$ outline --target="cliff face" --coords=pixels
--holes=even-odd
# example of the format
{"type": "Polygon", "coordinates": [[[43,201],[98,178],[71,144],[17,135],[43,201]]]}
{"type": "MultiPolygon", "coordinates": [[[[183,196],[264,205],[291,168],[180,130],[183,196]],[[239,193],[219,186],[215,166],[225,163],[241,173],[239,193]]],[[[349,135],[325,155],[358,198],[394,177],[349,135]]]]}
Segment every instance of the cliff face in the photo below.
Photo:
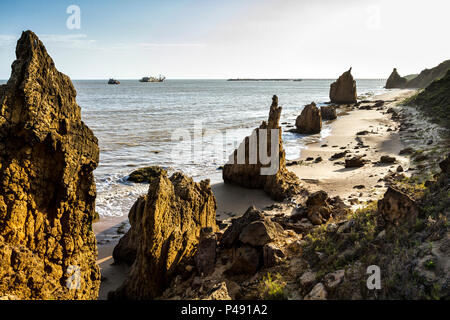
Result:
{"type": "Polygon", "coordinates": [[[450,68],[444,77],[433,82],[410,101],[410,102],[416,106],[435,121],[449,129],[450,127],[450,68]]]}
{"type": "Polygon", "coordinates": [[[237,150],[234,151],[231,157],[232,161],[226,164],[223,169],[222,176],[225,183],[233,183],[247,188],[258,189],[262,189],[275,200],[283,200],[284,198],[292,196],[301,191],[300,182],[296,175],[286,169],[286,159],[282,141],[282,133],[279,124],[282,108],[278,106],[278,100],[277,96],[273,96],[269,114],[268,122],[263,121],[259,128],[255,129],[250,137],[246,137],[237,150]],[[263,165],[260,158],[259,141],[263,135],[261,129],[267,130],[267,154],[272,154],[272,149],[278,151],[277,168],[276,172],[267,175],[261,174],[261,168],[270,166],[268,165],[263,165]],[[272,130],[278,130],[278,143],[276,147],[272,148],[271,137],[272,130]],[[243,161],[238,162],[238,154],[242,154],[243,161]],[[250,157],[250,150],[253,150],[255,158],[250,157]],[[250,139],[254,139],[251,147],[250,139]]]}
{"type": "Polygon", "coordinates": [[[76,92],[69,77],[57,71],[43,44],[34,33],[26,30],[18,41],[16,51],[17,60],[12,64],[12,73],[8,83],[0,87],[0,279],[0,295],[11,295],[21,299],[97,299],[100,280],[99,268],[96,264],[97,250],[92,225],[94,214],[96,193],[93,171],[97,166],[99,158],[97,139],[89,128],[81,121],[80,108],[76,102],[76,92]]]}
{"type": "Polygon", "coordinates": [[[139,198],[132,210],[132,215],[130,219],[131,227],[126,236],[127,240],[120,244],[120,250],[116,250],[115,259],[130,262],[134,261],[127,279],[119,289],[109,295],[109,299],[152,299],[160,295],[170,282],[174,274],[194,257],[198,243],[201,229],[210,227],[214,233],[217,229],[215,217],[216,207],[216,201],[209,184],[208,179],[198,183],[180,173],[176,173],[168,179],[166,172],[160,172],[150,185],[148,193],[145,198],[139,198]],[[136,257],[129,256],[129,251],[136,257]]]}
{"type": "Polygon", "coordinates": [[[332,83],[330,87],[330,94],[329,94],[331,102],[344,104],[349,103],[357,103],[357,97],[356,82],[353,78],[351,72],[351,68],[345,72],[338,78],[336,82],[332,83]]]}

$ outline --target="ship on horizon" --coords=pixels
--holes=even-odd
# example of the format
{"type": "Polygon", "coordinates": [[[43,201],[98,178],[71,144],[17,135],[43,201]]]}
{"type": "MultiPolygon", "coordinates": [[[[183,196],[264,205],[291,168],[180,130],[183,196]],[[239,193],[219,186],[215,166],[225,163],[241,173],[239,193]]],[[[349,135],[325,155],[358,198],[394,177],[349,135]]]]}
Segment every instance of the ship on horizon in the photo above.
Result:
{"type": "Polygon", "coordinates": [[[151,77],[144,77],[139,80],[139,82],[164,82],[165,79],[167,79],[163,76],[159,75],[159,77],[158,78],[150,76],[151,77]]]}

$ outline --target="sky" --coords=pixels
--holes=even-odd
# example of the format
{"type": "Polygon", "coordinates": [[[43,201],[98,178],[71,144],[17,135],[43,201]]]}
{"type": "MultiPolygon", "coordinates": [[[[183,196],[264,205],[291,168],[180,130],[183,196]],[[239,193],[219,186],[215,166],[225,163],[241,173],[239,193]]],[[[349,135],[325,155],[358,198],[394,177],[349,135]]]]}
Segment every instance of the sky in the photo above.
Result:
{"type": "Polygon", "coordinates": [[[401,75],[416,73],[425,68],[430,68],[450,58],[450,42],[446,38],[450,30],[450,1],[446,0],[217,0],[98,0],[92,1],[78,0],[0,1],[0,79],[9,79],[11,64],[15,58],[15,44],[23,30],[32,30],[41,38],[59,70],[75,79],[103,79],[112,77],[120,79],[136,79],[145,76],[163,74],[169,79],[278,78],[336,78],[350,67],[355,78],[387,78],[395,66],[401,75]]]}

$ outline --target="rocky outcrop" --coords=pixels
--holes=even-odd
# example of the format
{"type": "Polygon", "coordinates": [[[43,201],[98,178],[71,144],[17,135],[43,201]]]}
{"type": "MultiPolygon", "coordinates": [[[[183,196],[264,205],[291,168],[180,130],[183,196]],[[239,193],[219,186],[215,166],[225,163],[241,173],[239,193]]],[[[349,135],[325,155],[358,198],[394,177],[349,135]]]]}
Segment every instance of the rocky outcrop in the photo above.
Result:
{"type": "Polygon", "coordinates": [[[233,152],[228,163],[223,168],[222,174],[224,182],[236,184],[247,188],[258,189],[262,189],[275,200],[281,200],[299,193],[302,189],[299,180],[296,175],[286,169],[286,160],[282,140],[282,134],[279,122],[282,108],[278,106],[278,98],[273,95],[272,104],[270,108],[269,117],[267,122],[263,121],[259,128],[255,129],[250,137],[246,137],[237,150],[233,152]],[[266,154],[272,159],[271,165],[274,170],[262,171],[269,169],[270,165],[263,165],[261,160],[260,149],[260,139],[264,137],[263,134],[267,134],[267,150],[266,154]],[[271,140],[273,132],[277,132],[278,137],[277,141],[277,145],[273,146],[271,140]],[[272,157],[273,151],[279,153],[272,157]],[[260,130],[266,130],[265,132],[260,130]]]}
{"type": "Polygon", "coordinates": [[[13,63],[11,76],[7,84],[0,87],[0,296],[12,295],[22,299],[97,299],[100,282],[100,273],[96,263],[97,253],[96,242],[92,227],[95,209],[96,191],[93,172],[99,161],[98,141],[92,132],[81,120],[81,111],[76,102],[76,92],[70,78],[59,72],[43,44],[32,31],[22,32],[16,48],[17,60],[13,63]]]}
{"type": "Polygon", "coordinates": [[[357,99],[356,82],[351,74],[351,68],[345,72],[339,77],[337,81],[331,84],[330,89],[330,98],[331,102],[336,103],[342,104],[351,103],[356,103],[357,99]]]}
{"type": "Polygon", "coordinates": [[[313,134],[320,133],[322,126],[322,118],[321,111],[313,101],[311,104],[305,106],[300,115],[297,117],[296,122],[297,132],[304,134],[313,134]]]}
{"type": "Polygon", "coordinates": [[[418,206],[416,202],[404,193],[396,189],[389,187],[382,199],[378,201],[378,211],[383,218],[387,221],[395,225],[408,221],[415,221],[418,215],[418,206]]]}
{"type": "Polygon", "coordinates": [[[399,88],[403,88],[406,86],[407,80],[406,78],[401,77],[398,73],[396,68],[394,68],[386,83],[385,87],[386,89],[399,88]]]}
{"type": "Polygon", "coordinates": [[[345,159],[345,168],[357,168],[362,167],[364,166],[366,162],[364,158],[361,156],[355,156],[345,159]]]}
{"type": "Polygon", "coordinates": [[[109,294],[109,299],[153,299],[162,293],[177,272],[194,259],[202,228],[210,227],[213,232],[218,231],[215,220],[216,202],[208,180],[197,183],[190,178],[178,172],[168,178],[166,172],[160,172],[159,176],[153,179],[146,196],[139,199],[131,211],[133,214],[130,219],[131,227],[127,234],[129,246],[136,248],[136,256],[127,278],[122,286],[116,291],[109,294]]]}
{"type": "Polygon", "coordinates": [[[321,115],[323,120],[333,120],[337,119],[337,117],[336,106],[322,106],[320,107],[321,115]]]}
{"type": "Polygon", "coordinates": [[[406,87],[409,88],[425,88],[433,82],[438,80],[444,77],[450,69],[450,60],[446,60],[435,67],[430,69],[425,69],[416,77],[407,82],[406,87]]]}
{"type": "Polygon", "coordinates": [[[243,216],[233,220],[231,225],[225,231],[219,244],[225,248],[231,248],[233,252],[232,265],[227,272],[229,274],[254,274],[263,266],[272,266],[282,261],[284,254],[275,244],[284,238],[285,234],[283,228],[277,223],[270,220],[260,211],[253,207],[250,207],[243,216]]]}

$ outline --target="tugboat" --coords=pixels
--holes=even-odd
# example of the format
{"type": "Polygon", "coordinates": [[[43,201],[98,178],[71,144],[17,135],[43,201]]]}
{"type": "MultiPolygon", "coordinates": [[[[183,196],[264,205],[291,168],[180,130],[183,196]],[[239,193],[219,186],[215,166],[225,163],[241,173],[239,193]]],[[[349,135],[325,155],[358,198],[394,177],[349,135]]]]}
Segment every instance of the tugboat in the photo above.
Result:
{"type": "Polygon", "coordinates": [[[159,75],[159,77],[157,78],[150,76],[152,77],[144,77],[139,80],[141,82],[163,82],[166,78],[163,76],[159,75]]]}
{"type": "Polygon", "coordinates": [[[108,84],[113,84],[117,85],[120,84],[120,81],[116,80],[112,78],[110,78],[108,82],[108,84]]]}

